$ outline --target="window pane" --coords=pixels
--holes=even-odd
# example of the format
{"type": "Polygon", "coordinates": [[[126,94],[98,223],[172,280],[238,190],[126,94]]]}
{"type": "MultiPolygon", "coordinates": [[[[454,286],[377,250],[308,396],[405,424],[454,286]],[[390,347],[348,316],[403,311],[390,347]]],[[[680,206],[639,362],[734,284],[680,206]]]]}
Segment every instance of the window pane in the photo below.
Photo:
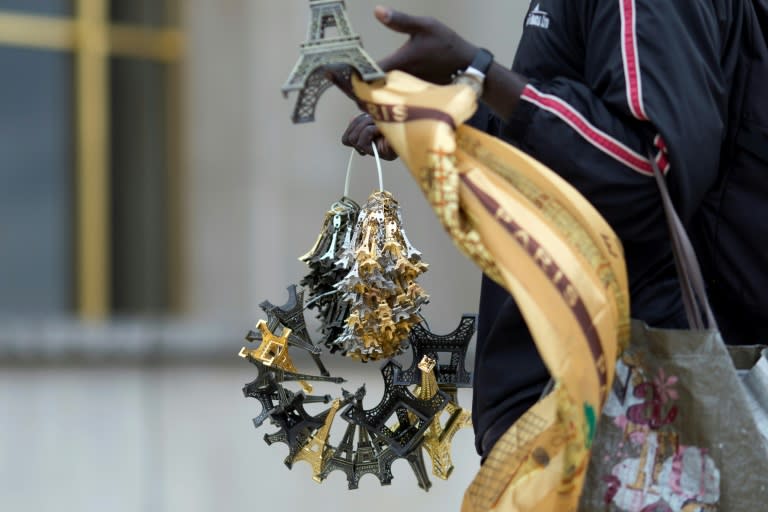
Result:
{"type": "Polygon", "coordinates": [[[55,15],[72,15],[73,11],[73,0],[0,0],[0,10],[19,11],[23,13],[29,13],[55,15]]]}
{"type": "Polygon", "coordinates": [[[74,154],[73,119],[72,58],[64,53],[4,47],[0,47],[0,67],[3,71],[3,78],[0,82],[0,220],[0,314],[53,314],[73,311],[73,258],[74,236],[73,170],[74,154]]]}
{"type": "Polygon", "coordinates": [[[111,20],[120,23],[126,23],[153,26],[159,26],[170,25],[173,20],[170,20],[168,15],[169,5],[174,0],[110,0],[110,6],[111,20]]]}
{"type": "Polygon", "coordinates": [[[113,293],[112,302],[115,313],[160,313],[168,310],[168,214],[166,118],[166,71],[163,64],[126,58],[112,58],[111,63],[112,107],[112,175],[113,293]]]}

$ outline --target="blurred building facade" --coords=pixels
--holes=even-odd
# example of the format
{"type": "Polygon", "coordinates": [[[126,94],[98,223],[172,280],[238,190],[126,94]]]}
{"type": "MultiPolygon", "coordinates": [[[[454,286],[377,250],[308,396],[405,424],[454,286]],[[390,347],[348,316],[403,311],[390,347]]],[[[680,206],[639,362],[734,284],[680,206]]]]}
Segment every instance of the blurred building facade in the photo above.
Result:
{"type": "MultiPolygon", "coordinates": [[[[159,511],[298,509],[389,510],[394,507],[458,509],[461,493],[478,466],[470,432],[461,432],[456,441],[457,471],[449,482],[436,482],[429,495],[418,489],[406,463],[396,463],[393,487],[381,489],[373,479],[351,494],[338,474],[320,487],[311,481],[308,466],[289,471],[282,465],[284,447],[267,447],[250,423],[258,408],[242,397],[240,388],[255,375],[237,355],[243,336],[263,314],[258,305],[263,299],[282,304],[289,284],[298,282],[306,270],[297,259],[314,241],[327,207],[341,197],[348,153],[338,140],[356,108],[336,90],[327,91],[318,105],[316,123],[295,126],[290,120],[295,96],[283,100],[279,90],[296,61],[309,16],[308,0],[0,0],[0,311],[0,510],[159,511]]],[[[404,168],[395,162],[385,164],[385,185],[401,203],[408,236],[432,266],[420,282],[432,298],[424,313],[436,333],[453,330],[463,312],[476,312],[480,273],[454,249],[404,168]]],[[[490,48],[501,63],[511,63],[527,5],[499,0],[397,0],[389,4],[416,14],[436,16],[477,44],[490,48]]],[[[404,38],[383,28],[372,18],[373,1],[346,0],[350,19],[372,57],[380,58],[401,44],[404,38]]],[[[325,363],[354,383],[369,382],[368,405],[377,402],[378,365],[357,366],[328,356],[325,363]]],[[[350,195],[361,203],[377,184],[372,160],[356,158],[350,195]]]]}

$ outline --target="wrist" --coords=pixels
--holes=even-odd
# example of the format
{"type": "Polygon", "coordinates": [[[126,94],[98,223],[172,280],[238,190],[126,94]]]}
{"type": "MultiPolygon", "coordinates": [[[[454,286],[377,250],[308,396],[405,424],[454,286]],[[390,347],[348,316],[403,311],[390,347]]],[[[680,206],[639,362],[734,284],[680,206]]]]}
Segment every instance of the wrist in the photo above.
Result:
{"type": "Polygon", "coordinates": [[[461,70],[454,79],[454,83],[463,83],[470,86],[476,93],[479,98],[483,96],[483,91],[486,77],[494,61],[494,57],[491,52],[483,48],[477,47],[471,60],[465,69],[461,70]]]}
{"type": "Polygon", "coordinates": [[[458,58],[456,64],[456,73],[458,74],[470,66],[477,53],[480,49],[480,47],[465,41],[462,42],[461,49],[457,53],[458,58]]]}

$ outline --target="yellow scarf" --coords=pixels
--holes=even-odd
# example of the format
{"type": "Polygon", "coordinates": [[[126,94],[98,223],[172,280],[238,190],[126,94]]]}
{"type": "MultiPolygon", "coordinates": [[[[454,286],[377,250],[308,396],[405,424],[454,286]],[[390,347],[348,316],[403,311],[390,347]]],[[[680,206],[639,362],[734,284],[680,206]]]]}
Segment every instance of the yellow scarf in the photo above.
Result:
{"type": "Polygon", "coordinates": [[[525,318],[538,349],[556,383],[554,391],[530,409],[500,439],[465,494],[462,511],[510,511],[563,512],[576,511],[597,421],[612,382],[618,350],[629,342],[629,308],[625,265],[620,240],[590,203],[558,175],[510,145],[463,124],[476,109],[477,95],[464,84],[437,86],[397,71],[388,73],[386,80],[368,84],[353,76],[353,91],[414,177],[457,247],[513,295],[525,318]]]}

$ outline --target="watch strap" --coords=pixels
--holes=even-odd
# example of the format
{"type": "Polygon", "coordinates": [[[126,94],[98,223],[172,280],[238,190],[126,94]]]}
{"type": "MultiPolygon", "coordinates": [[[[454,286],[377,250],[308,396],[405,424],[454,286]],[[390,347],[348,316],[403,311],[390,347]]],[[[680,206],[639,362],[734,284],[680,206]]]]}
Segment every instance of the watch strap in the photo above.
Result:
{"type": "Polygon", "coordinates": [[[467,71],[473,70],[485,76],[493,63],[494,56],[491,52],[484,48],[479,48],[468,68],[467,71]]]}

